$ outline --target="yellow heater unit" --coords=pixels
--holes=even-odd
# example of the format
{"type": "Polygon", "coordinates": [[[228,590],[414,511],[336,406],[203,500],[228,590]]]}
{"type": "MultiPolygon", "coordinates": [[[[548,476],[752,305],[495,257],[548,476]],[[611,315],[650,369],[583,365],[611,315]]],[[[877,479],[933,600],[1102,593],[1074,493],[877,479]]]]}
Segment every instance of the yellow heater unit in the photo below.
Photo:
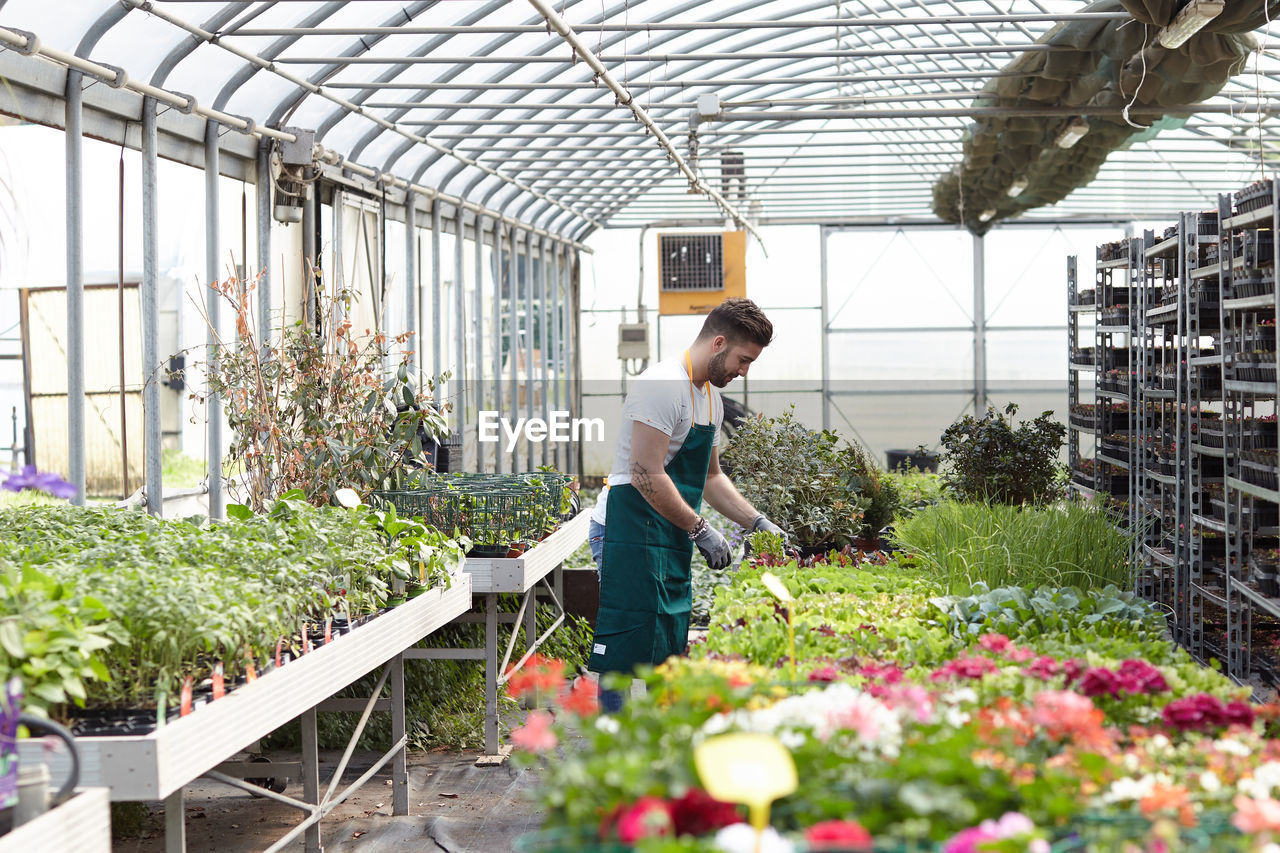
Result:
{"type": "Polygon", "coordinates": [[[659,315],[687,315],[706,314],[729,297],[746,297],[745,261],[746,235],[744,231],[729,231],[717,233],[658,234],[660,291],[659,296],[659,315]]]}

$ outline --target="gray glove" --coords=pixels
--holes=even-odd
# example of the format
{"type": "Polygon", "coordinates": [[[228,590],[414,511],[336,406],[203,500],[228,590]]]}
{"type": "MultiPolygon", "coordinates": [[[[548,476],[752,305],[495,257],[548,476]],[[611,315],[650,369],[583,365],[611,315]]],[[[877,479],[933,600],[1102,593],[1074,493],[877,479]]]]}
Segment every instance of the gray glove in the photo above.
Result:
{"type": "Polygon", "coordinates": [[[797,553],[791,544],[787,533],[771,521],[765,515],[761,514],[754,519],[750,533],[760,532],[764,532],[777,535],[782,538],[783,549],[784,553],[792,554],[797,553]]]}
{"type": "Polygon", "coordinates": [[[693,540],[709,566],[712,570],[719,571],[727,567],[731,560],[730,546],[724,536],[712,526],[704,523],[701,530],[693,540]]]}

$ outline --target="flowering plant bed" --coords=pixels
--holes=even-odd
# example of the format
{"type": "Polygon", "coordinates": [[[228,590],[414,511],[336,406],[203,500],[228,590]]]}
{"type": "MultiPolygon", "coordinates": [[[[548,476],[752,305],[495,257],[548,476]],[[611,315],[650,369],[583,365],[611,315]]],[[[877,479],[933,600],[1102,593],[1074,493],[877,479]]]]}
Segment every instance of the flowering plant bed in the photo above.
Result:
{"type": "MultiPolygon", "coordinates": [[[[1216,850],[1254,850],[1280,827],[1280,742],[1270,739],[1274,708],[1249,706],[1247,693],[1167,641],[1165,620],[1148,604],[1116,589],[976,589],[951,596],[902,561],[872,567],[832,565],[774,567],[777,577],[746,567],[718,595],[708,636],[685,658],[642,672],[648,691],[612,716],[596,716],[589,686],[565,690],[561,704],[583,742],[545,764],[540,796],[548,815],[546,834],[527,840],[533,851],[538,838],[575,837],[579,845],[559,848],[659,851],[748,851],[758,842],[741,807],[706,793],[715,776],[694,755],[723,736],[747,733],[782,743],[795,765],[796,788],[774,802],[760,850],[816,850],[836,838],[839,850],[1027,850],[1070,849],[1119,850],[1131,839],[1143,849],[1177,849],[1195,834],[1216,850]]],[[[529,761],[556,748],[560,735],[549,714],[535,712],[514,738],[529,761]]],[[[564,684],[556,672],[547,672],[549,686],[564,684]]],[[[742,754],[741,775],[756,757],[742,754]]]]}

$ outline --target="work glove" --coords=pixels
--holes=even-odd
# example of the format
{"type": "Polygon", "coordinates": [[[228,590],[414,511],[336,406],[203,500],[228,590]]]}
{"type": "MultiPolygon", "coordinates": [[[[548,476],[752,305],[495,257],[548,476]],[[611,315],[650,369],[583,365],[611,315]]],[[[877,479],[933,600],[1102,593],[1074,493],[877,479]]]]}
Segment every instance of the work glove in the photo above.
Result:
{"type": "Polygon", "coordinates": [[[692,540],[702,554],[711,569],[717,571],[725,569],[730,563],[731,559],[730,546],[724,536],[717,530],[709,524],[705,524],[699,534],[692,540]]]}
{"type": "Polygon", "coordinates": [[[754,520],[751,528],[750,533],[761,532],[765,532],[777,535],[782,538],[784,553],[793,555],[798,553],[794,547],[790,542],[788,534],[762,514],[760,514],[754,520]]]}

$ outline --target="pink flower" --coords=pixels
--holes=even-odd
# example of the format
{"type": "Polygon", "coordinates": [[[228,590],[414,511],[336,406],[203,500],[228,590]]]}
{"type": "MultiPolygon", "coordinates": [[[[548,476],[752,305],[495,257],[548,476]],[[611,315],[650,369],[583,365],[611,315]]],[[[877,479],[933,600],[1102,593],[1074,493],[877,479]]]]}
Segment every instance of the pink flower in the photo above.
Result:
{"type": "Polygon", "coordinates": [[[551,727],[553,719],[551,715],[545,711],[537,710],[530,713],[525,724],[511,732],[511,740],[519,748],[533,752],[544,752],[555,748],[558,743],[557,736],[551,727]]]}
{"type": "Polygon", "coordinates": [[[1069,659],[1062,663],[1062,670],[1066,676],[1065,684],[1070,685],[1084,673],[1087,667],[1085,663],[1078,659],[1069,659]]]}
{"type": "Polygon", "coordinates": [[[1007,659],[1015,663],[1021,663],[1036,657],[1035,651],[1028,647],[1023,647],[1013,646],[1006,655],[1007,659]]]}
{"type": "Polygon", "coordinates": [[[983,657],[966,657],[956,658],[948,662],[931,674],[931,679],[937,681],[954,678],[978,679],[989,673],[997,670],[998,666],[993,660],[983,657]]]}
{"type": "Polygon", "coordinates": [[[1047,681],[1051,680],[1059,674],[1061,670],[1058,663],[1053,657],[1046,655],[1037,658],[1024,669],[1025,674],[1047,681]]]}
{"type": "Polygon", "coordinates": [[[1232,824],[1241,832],[1247,834],[1280,831],[1280,802],[1270,797],[1255,799],[1239,793],[1232,802],[1237,811],[1231,818],[1232,824]]]}
{"type": "Polygon", "coordinates": [[[1030,819],[1020,813],[1012,812],[1004,814],[998,821],[988,819],[983,821],[979,826],[966,829],[951,838],[944,846],[944,853],[978,853],[985,848],[989,842],[996,842],[1008,839],[1021,839],[1026,841],[1025,850],[1029,853],[1049,853],[1050,845],[1042,838],[1024,838],[1035,834],[1035,825],[1030,819]]]}
{"type": "Polygon", "coordinates": [[[808,681],[829,683],[839,680],[840,676],[839,672],[833,667],[828,666],[809,672],[808,681]]]}
{"type": "Polygon", "coordinates": [[[1092,697],[1107,695],[1118,698],[1120,691],[1120,681],[1115,673],[1105,668],[1093,668],[1085,672],[1080,682],[1079,689],[1085,696],[1092,697]]]}
{"type": "Polygon", "coordinates": [[[979,640],[979,644],[983,649],[1000,654],[1010,649],[1013,645],[1012,641],[1006,635],[990,633],[981,636],[979,640]]]}
{"type": "Polygon", "coordinates": [[[1122,686],[1127,692],[1153,694],[1167,691],[1169,687],[1162,673],[1155,667],[1144,661],[1131,659],[1122,662],[1117,671],[1122,686]]]}
{"type": "Polygon", "coordinates": [[[642,797],[630,807],[621,811],[617,819],[617,831],[618,839],[625,844],[632,844],[642,839],[663,836],[670,836],[674,834],[674,824],[669,805],[666,801],[655,797],[642,797]]]}
{"type": "Polygon", "coordinates": [[[1229,725],[1242,725],[1248,727],[1252,727],[1255,717],[1253,709],[1247,702],[1233,701],[1226,704],[1224,711],[1225,722],[1229,725]]]}
{"type": "Polygon", "coordinates": [[[704,836],[724,827],[741,821],[737,806],[714,799],[711,795],[702,789],[692,788],[682,797],[672,801],[668,804],[676,835],[704,836]]]}
{"type": "Polygon", "coordinates": [[[810,851],[821,851],[829,848],[842,850],[852,847],[870,846],[873,841],[871,834],[856,821],[844,820],[828,820],[811,826],[805,833],[805,840],[810,851]]]}
{"type": "Polygon", "coordinates": [[[1215,729],[1227,725],[1227,712],[1220,700],[1209,694],[1202,693],[1175,700],[1164,707],[1162,711],[1162,719],[1166,725],[1179,731],[1215,729]]]}

